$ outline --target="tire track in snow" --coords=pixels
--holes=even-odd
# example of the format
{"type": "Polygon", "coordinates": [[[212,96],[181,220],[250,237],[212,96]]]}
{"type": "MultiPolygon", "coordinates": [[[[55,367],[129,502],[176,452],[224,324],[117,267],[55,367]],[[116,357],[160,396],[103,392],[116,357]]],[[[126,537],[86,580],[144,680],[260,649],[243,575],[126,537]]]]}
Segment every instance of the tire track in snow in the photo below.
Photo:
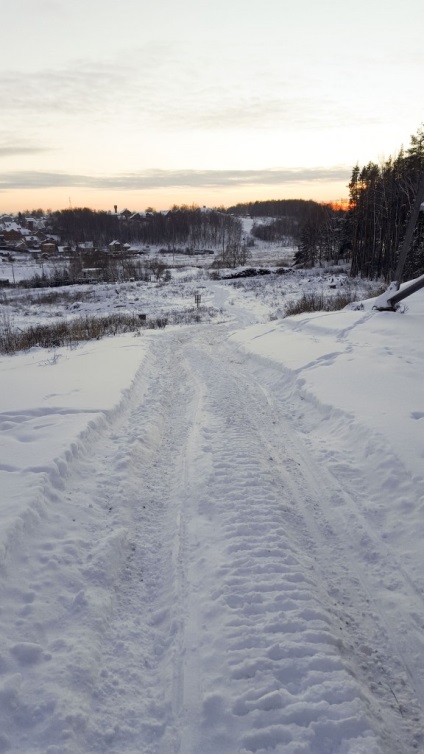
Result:
{"type": "Polygon", "coordinates": [[[172,713],[168,690],[172,684],[173,656],[179,631],[175,592],[176,582],[172,557],[178,511],[173,503],[181,477],[180,453],[186,432],[186,404],[193,392],[186,378],[179,383],[169,349],[160,348],[160,336],[152,339],[152,349],[122,405],[83,439],[78,450],[61,465],[62,476],[49,486],[46,479],[43,514],[23,541],[22,554],[9,563],[7,592],[22,609],[6,617],[1,614],[3,639],[0,644],[0,749],[15,754],[90,754],[95,752],[155,754],[169,726],[172,713]]]}
{"type": "MultiPolygon", "coordinates": [[[[403,719],[388,684],[397,694],[396,673],[403,683],[404,670],[384,621],[384,614],[369,607],[376,581],[356,572],[356,549],[346,551],[347,534],[333,510],[340,487],[310,457],[285,420],[278,401],[265,394],[243,358],[221,345],[226,328],[202,328],[158,334],[151,338],[151,350],[123,406],[97,433],[68,467],[61,484],[52,490],[49,511],[7,583],[22,599],[22,612],[8,617],[13,652],[0,651],[1,748],[15,754],[265,754],[408,754],[420,749],[421,712],[407,683],[402,687],[403,719]]],[[[361,532],[359,517],[350,520],[361,532]]],[[[353,498],[344,506],[354,510],[353,498]]]]}
{"type": "MultiPolygon", "coordinates": [[[[203,385],[203,404],[199,417],[202,454],[208,456],[210,469],[204,485],[204,468],[198,475],[195,460],[191,478],[203,480],[197,491],[193,484],[187,506],[186,582],[190,585],[185,612],[183,716],[179,733],[181,754],[228,754],[236,752],[313,752],[317,754],[342,751],[381,752],[367,712],[368,701],[343,656],[327,595],[315,573],[315,562],[305,550],[310,535],[292,490],[287,491],[287,473],[278,466],[271,454],[273,445],[264,437],[273,422],[270,412],[257,423],[258,412],[254,403],[261,399],[257,385],[241,380],[238,366],[232,367],[227,356],[190,345],[186,352],[196,379],[203,385]]],[[[278,452],[285,450],[277,440],[278,452]]]]}
{"type": "Polygon", "coordinates": [[[131,548],[119,586],[113,618],[108,629],[107,645],[103,650],[102,661],[108,675],[113,667],[112,681],[119,681],[121,698],[113,690],[109,680],[104,685],[99,702],[92,711],[97,718],[97,728],[101,731],[107,719],[120,721],[116,732],[112,729],[107,751],[121,754],[125,751],[152,754],[179,752],[178,721],[181,703],[181,688],[183,683],[182,608],[186,586],[180,560],[184,557],[184,526],[181,509],[186,482],[186,447],[196,402],[196,396],[179,355],[179,339],[177,335],[170,345],[166,337],[152,340],[152,351],[154,358],[146,401],[134,408],[124,428],[121,444],[126,458],[124,466],[129,479],[133,506],[130,537],[131,548]]]}
{"type": "MultiPolygon", "coordinates": [[[[371,525],[361,508],[366,490],[359,494],[355,487],[349,487],[348,475],[343,476],[344,486],[321,464],[313,460],[313,444],[293,430],[293,416],[307,414],[308,406],[300,407],[298,399],[286,386],[287,401],[283,401],[281,394],[283,380],[279,379],[276,370],[263,361],[258,370],[258,361],[253,366],[253,374],[270,386],[262,389],[269,409],[278,420],[274,427],[276,432],[275,455],[278,456],[278,441],[290,449],[290,457],[279,455],[279,462],[291,472],[286,482],[293,493],[306,525],[309,547],[315,561],[315,568],[326,588],[335,613],[339,617],[344,656],[349,657],[354,666],[355,673],[371,699],[376,703],[376,715],[384,720],[383,735],[384,751],[402,752],[419,750],[424,741],[423,652],[424,596],[389,546],[371,525]]],[[[305,420],[307,425],[318,421],[317,416],[305,420]]],[[[305,423],[301,417],[300,427],[305,423]]]]}

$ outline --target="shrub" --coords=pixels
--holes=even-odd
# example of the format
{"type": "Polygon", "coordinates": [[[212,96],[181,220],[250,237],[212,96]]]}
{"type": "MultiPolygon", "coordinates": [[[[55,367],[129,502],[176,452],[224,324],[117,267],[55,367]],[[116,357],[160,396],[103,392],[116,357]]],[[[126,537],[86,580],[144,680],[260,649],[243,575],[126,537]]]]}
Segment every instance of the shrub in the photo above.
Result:
{"type": "Polygon", "coordinates": [[[298,300],[291,300],[286,303],[285,308],[285,316],[289,316],[306,312],[323,311],[327,312],[341,310],[357,299],[357,295],[355,291],[347,292],[339,292],[334,295],[326,295],[322,292],[311,291],[303,294],[298,300]]]}
{"type": "Polygon", "coordinates": [[[64,346],[69,347],[74,347],[80,342],[98,339],[111,335],[117,335],[129,332],[138,332],[142,329],[163,329],[169,324],[189,324],[198,323],[205,319],[211,319],[218,313],[215,309],[204,307],[193,307],[180,311],[173,311],[154,318],[143,319],[143,315],[135,314],[114,314],[98,317],[88,316],[47,324],[31,326],[24,330],[15,328],[10,317],[4,311],[0,323],[0,353],[11,354],[34,347],[55,348],[64,346]]]}

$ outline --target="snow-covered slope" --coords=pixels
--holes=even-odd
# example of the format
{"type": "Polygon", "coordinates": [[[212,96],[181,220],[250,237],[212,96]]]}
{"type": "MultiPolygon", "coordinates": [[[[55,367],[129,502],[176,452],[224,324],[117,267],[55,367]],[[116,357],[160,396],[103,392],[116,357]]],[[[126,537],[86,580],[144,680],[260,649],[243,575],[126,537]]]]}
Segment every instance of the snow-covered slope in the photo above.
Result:
{"type": "Polygon", "coordinates": [[[0,609],[0,751],[16,754],[236,754],[407,754],[424,748],[424,592],[422,547],[424,393],[422,389],[424,296],[414,294],[404,315],[365,310],[303,316],[266,323],[266,306],[259,301],[257,309],[220,284],[209,283],[202,296],[224,310],[227,322],[119,337],[51,353],[40,350],[0,359],[1,532],[0,609]]]}

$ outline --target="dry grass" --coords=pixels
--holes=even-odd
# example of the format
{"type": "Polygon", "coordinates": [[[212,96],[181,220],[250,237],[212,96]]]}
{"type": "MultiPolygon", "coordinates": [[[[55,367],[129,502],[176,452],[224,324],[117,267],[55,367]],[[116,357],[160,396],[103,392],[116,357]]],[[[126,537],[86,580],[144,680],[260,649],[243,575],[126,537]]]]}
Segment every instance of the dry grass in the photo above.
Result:
{"type": "Polygon", "coordinates": [[[5,293],[0,298],[0,302],[4,305],[34,306],[43,305],[59,305],[68,306],[73,303],[87,301],[93,299],[93,291],[89,288],[85,290],[80,289],[76,290],[65,288],[40,289],[40,291],[29,293],[23,293],[17,288],[12,292],[5,293]]]}
{"type": "Polygon", "coordinates": [[[357,300],[359,294],[355,291],[347,291],[339,292],[334,295],[327,295],[322,292],[313,291],[302,294],[299,299],[286,302],[284,312],[286,317],[307,312],[323,311],[327,312],[340,310],[357,300]]]}
{"type": "Polygon", "coordinates": [[[97,317],[81,317],[76,319],[41,325],[33,325],[23,330],[14,327],[8,319],[4,317],[0,329],[0,352],[9,354],[35,347],[53,348],[62,346],[73,347],[80,342],[97,339],[110,335],[114,335],[139,330],[142,324],[138,316],[119,314],[114,314],[109,316],[97,317]]]}
{"type": "Polygon", "coordinates": [[[11,318],[4,311],[0,325],[0,353],[11,354],[37,347],[47,348],[74,347],[80,342],[92,340],[97,340],[106,336],[113,336],[131,332],[139,332],[143,329],[163,329],[169,324],[194,324],[206,320],[210,321],[218,312],[214,308],[200,307],[177,311],[172,311],[157,317],[144,319],[137,314],[117,314],[105,315],[100,317],[88,316],[40,325],[33,325],[25,329],[15,327],[11,318]]]}

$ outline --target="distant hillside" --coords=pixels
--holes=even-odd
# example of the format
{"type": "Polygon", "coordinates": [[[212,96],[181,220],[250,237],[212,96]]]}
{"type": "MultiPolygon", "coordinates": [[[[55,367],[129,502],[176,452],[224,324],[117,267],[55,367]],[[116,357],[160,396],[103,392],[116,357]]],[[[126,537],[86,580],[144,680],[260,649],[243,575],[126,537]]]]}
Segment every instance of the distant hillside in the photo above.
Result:
{"type": "Polygon", "coordinates": [[[297,263],[309,266],[319,263],[329,262],[338,263],[340,251],[344,244],[344,228],[343,223],[344,211],[336,208],[329,204],[318,203],[312,200],[288,199],[286,200],[276,200],[258,201],[240,204],[228,208],[227,212],[240,217],[249,218],[253,223],[250,233],[255,238],[261,241],[286,246],[290,245],[297,246],[299,250],[296,256],[297,263]]]}
{"type": "Polygon", "coordinates": [[[274,200],[257,201],[237,204],[226,209],[228,213],[238,216],[249,216],[253,218],[265,217],[270,218],[290,217],[297,220],[298,222],[302,222],[313,206],[319,206],[318,203],[312,200],[292,199],[278,199],[274,200]]]}

